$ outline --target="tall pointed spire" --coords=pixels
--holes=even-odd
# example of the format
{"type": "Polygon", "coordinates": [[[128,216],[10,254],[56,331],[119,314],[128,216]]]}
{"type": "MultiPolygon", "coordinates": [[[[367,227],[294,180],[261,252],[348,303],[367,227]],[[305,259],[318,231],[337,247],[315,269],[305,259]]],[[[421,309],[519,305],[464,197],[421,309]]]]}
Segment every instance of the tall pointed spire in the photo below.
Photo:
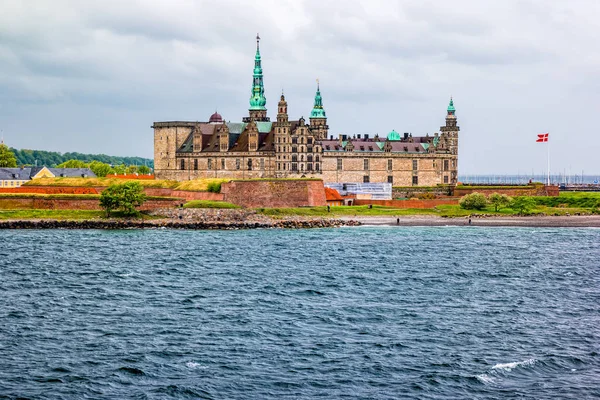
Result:
{"type": "Polygon", "coordinates": [[[257,43],[255,59],[255,64],[253,74],[253,85],[251,93],[250,104],[250,110],[266,110],[266,99],[264,94],[263,73],[261,62],[261,58],[259,44],[260,38],[257,33],[256,39],[257,43]]]}
{"type": "Polygon", "coordinates": [[[451,96],[448,108],[447,109],[448,114],[450,115],[454,115],[455,111],[456,111],[453,103],[453,99],[452,96],[451,96]]]}
{"type": "Polygon", "coordinates": [[[326,114],[324,108],[323,109],[322,98],[320,92],[320,84],[318,78],[317,81],[317,90],[315,95],[313,111],[312,109],[311,113],[310,118],[326,118],[326,114]]]}

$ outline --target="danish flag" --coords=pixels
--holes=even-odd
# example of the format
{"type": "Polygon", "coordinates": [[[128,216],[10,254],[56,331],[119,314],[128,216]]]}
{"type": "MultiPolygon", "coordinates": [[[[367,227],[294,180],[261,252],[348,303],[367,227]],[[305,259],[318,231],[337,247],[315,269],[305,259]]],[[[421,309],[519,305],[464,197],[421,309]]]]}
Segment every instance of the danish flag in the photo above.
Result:
{"type": "Polygon", "coordinates": [[[539,134],[537,135],[538,137],[536,141],[537,142],[548,142],[549,134],[550,133],[545,133],[543,134],[539,134]]]}

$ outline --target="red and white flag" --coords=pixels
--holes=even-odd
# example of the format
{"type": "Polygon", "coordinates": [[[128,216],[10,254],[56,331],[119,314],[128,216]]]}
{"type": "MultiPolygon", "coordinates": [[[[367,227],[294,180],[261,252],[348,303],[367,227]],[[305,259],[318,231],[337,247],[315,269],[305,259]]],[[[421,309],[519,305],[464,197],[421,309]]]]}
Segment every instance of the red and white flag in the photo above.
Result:
{"type": "Polygon", "coordinates": [[[549,134],[550,133],[542,133],[544,134],[539,134],[537,135],[538,137],[536,141],[537,142],[548,142],[549,134]]]}

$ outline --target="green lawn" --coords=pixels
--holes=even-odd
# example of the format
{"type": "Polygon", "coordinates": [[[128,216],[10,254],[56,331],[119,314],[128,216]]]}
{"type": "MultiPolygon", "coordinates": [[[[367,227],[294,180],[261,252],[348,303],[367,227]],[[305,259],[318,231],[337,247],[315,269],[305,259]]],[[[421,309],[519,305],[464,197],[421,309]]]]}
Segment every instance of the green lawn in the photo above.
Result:
{"type": "Polygon", "coordinates": [[[194,200],[188,202],[184,204],[184,208],[207,208],[230,209],[235,209],[240,207],[234,204],[226,202],[219,201],[203,200],[194,200]]]}
{"type": "Polygon", "coordinates": [[[0,210],[0,220],[17,219],[45,219],[68,220],[84,220],[103,217],[106,214],[102,211],[90,210],[31,210],[0,210]]]}

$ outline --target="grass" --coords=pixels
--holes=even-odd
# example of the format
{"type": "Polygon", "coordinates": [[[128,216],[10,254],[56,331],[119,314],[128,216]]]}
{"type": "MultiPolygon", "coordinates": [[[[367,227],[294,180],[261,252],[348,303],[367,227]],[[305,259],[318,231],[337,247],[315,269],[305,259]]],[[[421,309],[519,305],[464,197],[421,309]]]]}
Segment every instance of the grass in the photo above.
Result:
{"type": "Polygon", "coordinates": [[[68,220],[85,220],[89,219],[100,218],[105,215],[104,211],[88,210],[36,210],[0,210],[0,220],[17,219],[45,219],[68,220]]]}
{"type": "MultiPolygon", "coordinates": [[[[257,211],[262,214],[277,218],[296,216],[314,217],[371,216],[386,216],[395,217],[411,215],[432,215],[451,218],[464,217],[474,214],[484,214],[501,216],[516,215],[519,213],[509,208],[505,208],[495,212],[493,207],[489,206],[482,210],[466,210],[457,205],[442,205],[429,209],[401,209],[374,205],[372,208],[365,206],[339,206],[331,207],[331,212],[328,212],[326,207],[277,208],[258,208],[257,211]]],[[[585,214],[591,214],[593,210],[584,208],[555,208],[542,206],[538,206],[529,214],[534,215],[543,213],[547,215],[585,214]]]]}
{"type": "Polygon", "coordinates": [[[533,197],[537,204],[541,206],[564,208],[568,207],[583,208],[596,208],[600,207],[600,192],[563,192],[558,196],[541,196],[533,197]]]}
{"type": "Polygon", "coordinates": [[[194,200],[188,202],[184,204],[184,208],[209,208],[228,209],[232,209],[241,208],[241,207],[231,203],[219,201],[203,200],[194,200]]]}
{"type": "Polygon", "coordinates": [[[525,189],[530,188],[536,186],[535,184],[525,184],[521,185],[460,185],[456,186],[456,189],[464,189],[475,190],[479,189],[484,190],[495,190],[518,189],[525,189]]]}
{"type": "Polygon", "coordinates": [[[422,214],[435,215],[438,213],[433,209],[401,209],[374,205],[372,208],[365,206],[339,206],[331,207],[331,212],[327,212],[327,207],[310,207],[288,208],[258,208],[257,211],[262,214],[274,217],[299,216],[314,216],[329,217],[352,216],[390,216],[413,215],[422,214]]]}
{"type": "MultiPolygon", "coordinates": [[[[99,210],[71,210],[73,209],[61,210],[31,209],[16,209],[14,210],[0,210],[0,220],[4,220],[15,219],[19,220],[24,219],[39,219],[62,220],[80,220],[101,219],[105,219],[106,215],[105,211],[99,210]]],[[[154,219],[158,219],[162,217],[148,215],[142,212],[140,217],[125,217],[121,212],[113,211],[111,214],[111,219],[118,218],[141,218],[143,215],[144,220],[154,219]]]]}
{"type": "Polygon", "coordinates": [[[141,186],[148,188],[166,188],[175,190],[196,191],[208,191],[208,186],[212,183],[220,183],[229,181],[232,179],[217,178],[196,179],[182,182],[169,180],[150,180],[120,179],[107,177],[101,178],[76,178],[61,177],[57,178],[43,178],[35,179],[27,182],[22,186],[27,186],[80,187],[106,187],[116,183],[124,183],[130,181],[139,182],[141,186]]]}

